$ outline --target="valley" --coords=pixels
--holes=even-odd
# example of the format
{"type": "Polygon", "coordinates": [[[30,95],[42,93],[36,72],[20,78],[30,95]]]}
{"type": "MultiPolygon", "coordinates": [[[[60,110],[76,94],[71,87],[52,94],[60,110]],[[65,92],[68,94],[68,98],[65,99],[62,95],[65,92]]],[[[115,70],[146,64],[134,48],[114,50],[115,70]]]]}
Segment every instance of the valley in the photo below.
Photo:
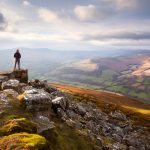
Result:
{"type": "Polygon", "coordinates": [[[120,57],[106,58],[98,58],[82,60],[82,61],[66,65],[66,66],[59,68],[52,73],[51,76],[52,78],[54,75],[54,81],[58,81],[65,84],[75,85],[76,86],[88,88],[98,90],[105,90],[123,94],[140,100],[144,102],[149,103],[150,93],[149,94],[150,88],[150,56],[148,55],[141,55],[137,55],[120,57]]]}

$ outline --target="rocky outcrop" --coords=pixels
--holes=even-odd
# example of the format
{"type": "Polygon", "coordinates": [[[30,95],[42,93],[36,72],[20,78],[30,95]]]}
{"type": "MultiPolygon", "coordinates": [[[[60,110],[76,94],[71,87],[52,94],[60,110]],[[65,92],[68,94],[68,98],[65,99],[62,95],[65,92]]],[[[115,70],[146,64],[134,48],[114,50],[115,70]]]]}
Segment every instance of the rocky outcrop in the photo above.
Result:
{"type": "MultiPolygon", "coordinates": [[[[52,136],[57,135],[55,140],[60,138],[62,140],[61,136],[56,132],[57,125],[56,120],[60,120],[60,127],[63,122],[67,127],[71,127],[71,130],[77,130],[78,134],[91,139],[98,149],[119,150],[149,150],[150,148],[148,133],[149,133],[148,128],[142,126],[138,126],[133,124],[131,119],[122,112],[117,110],[113,111],[109,113],[103,112],[101,109],[91,102],[80,102],[71,97],[66,94],[48,85],[47,81],[33,80],[26,84],[23,84],[16,80],[3,79],[2,83],[2,87],[3,91],[0,92],[0,115],[5,108],[11,109],[12,105],[9,103],[11,98],[15,99],[15,101],[19,100],[22,105],[20,107],[24,106],[22,109],[32,114],[32,122],[28,121],[23,118],[15,118],[3,123],[3,127],[2,128],[5,134],[13,134],[6,137],[0,138],[0,144],[2,144],[9,148],[11,142],[5,143],[7,140],[10,141],[15,137],[16,141],[13,142],[17,143],[18,140],[21,143],[22,143],[21,136],[31,139],[32,141],[34,136],[38,136],[39,141],[34,141],[40,143],[37,145],[43,144],[43,149],[45,149],[46,142],[45,139],[52,141],[52,136]],[[36,132],[44,137],[37,135],[32,135],[32,133],[36,132]],[[22,132],[17,134],[16,132],[22,132]],[[21,133],[26,132],[28,133],[21,133]],[[34,124],[31,123],[34,122],[34,124]]],[[[33,148],[29,147],[30,150],[36,148],[36,142],[33,148]]],[[[18,148],[24,149],[25,146],[18,148]]],[[[1,145],[0,149],[4,149],[1,145]]],[[[62,129],[61,132],[65,132],[62,129]]],[[[27,141],[30,143],[31,141],[27,141]]]]}
{"type": "Polygon", "coordinates": [[[0,75],[0,82],[5,81],[7,81],[9,79],[15,79],[21,82],[22,83],[28,83],[28,70],[26,69],[27,70],[21,69],[19,70],[17,70],[5,72],[1,72],[0,75]]]}
{"type": "MultiPolygon", "coordinates": [[[[124,114],[120,111],[116,111],[112,112],[109,114],[107,114],[101,111],[96,105],[89,103],[79,103],[71,101],[69,103],[69,108],[65,111],[63,115],[65,116],[66,120],[65,120],[68,125],[74,127],[81,132],[80,133],[80,134],[89,136],[89,137],[95,141],[97,145],[104,149],[123,150],[131,149],[131,147],[137,150],[146,149],[148,150],[150,148],[149,141],[145,133],[149,130],[147,128],[140,126],[133,125],[131,120],[124,114]]],[[[64,118],[62,115],[62,119],[64,120],[64,118]]]]}

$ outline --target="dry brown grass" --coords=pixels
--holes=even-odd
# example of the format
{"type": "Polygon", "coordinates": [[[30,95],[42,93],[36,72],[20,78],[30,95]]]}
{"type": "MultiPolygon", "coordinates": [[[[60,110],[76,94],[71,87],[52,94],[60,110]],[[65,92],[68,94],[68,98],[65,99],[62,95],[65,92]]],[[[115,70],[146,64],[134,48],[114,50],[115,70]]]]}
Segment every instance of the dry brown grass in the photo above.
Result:
{"type": "Polygon", "coordinates": [[[53,83],[49,85],[51,85],[65,92],[71,93],[73,95],[78,99],[81,101],[83,100],[86,101],[86,100],[94,102],[99,107],[105,111],[109,111],[108,112],[115,110],[120,110],[124,112],[125,114],[133,119],[135,124],[142,124],[145,126],[150,126],[149,121],[150,123],[150,104],[143,103],[137,100],[129,98],[125,96],[99,91],[92,90],[76,87],[67,85],[59,84],[55,84],[53,83]]]}

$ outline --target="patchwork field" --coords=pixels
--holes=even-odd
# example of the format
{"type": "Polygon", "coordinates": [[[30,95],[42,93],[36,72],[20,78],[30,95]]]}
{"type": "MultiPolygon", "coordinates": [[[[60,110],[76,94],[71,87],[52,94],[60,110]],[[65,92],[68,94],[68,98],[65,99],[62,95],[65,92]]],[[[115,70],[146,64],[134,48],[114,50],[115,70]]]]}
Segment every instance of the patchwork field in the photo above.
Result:
{"type": "Polygon", "coordinates": [[[81,87],[88,88],[96,90],[105,90],[123,94],[129,97],[134,98],[138,100],[146,103],[150,103],[150,62],[150,56],[146,54],[139,54],[137,55],[128,56],[124,57],[121,56],[119,57],[98,58],[88,59],[82,61],[74,62],[57,69],[53,72],[50,75],[50,80],[61,83],[78,86],[81,87]]]}

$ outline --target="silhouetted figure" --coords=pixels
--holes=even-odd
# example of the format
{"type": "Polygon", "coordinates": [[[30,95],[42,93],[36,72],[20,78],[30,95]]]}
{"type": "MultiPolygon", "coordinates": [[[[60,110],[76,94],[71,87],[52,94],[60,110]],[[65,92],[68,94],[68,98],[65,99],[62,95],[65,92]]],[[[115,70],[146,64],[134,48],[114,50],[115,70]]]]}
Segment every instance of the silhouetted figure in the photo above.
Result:
{"type": "Polygon", "coordinates": [[[17,50],[15,54],[14,53],[15,62],[14,71],[16,68],[17,63],[18,64],[18,68],[20,71],[20,61],[21,55],[18,49],[17,50]]]}

